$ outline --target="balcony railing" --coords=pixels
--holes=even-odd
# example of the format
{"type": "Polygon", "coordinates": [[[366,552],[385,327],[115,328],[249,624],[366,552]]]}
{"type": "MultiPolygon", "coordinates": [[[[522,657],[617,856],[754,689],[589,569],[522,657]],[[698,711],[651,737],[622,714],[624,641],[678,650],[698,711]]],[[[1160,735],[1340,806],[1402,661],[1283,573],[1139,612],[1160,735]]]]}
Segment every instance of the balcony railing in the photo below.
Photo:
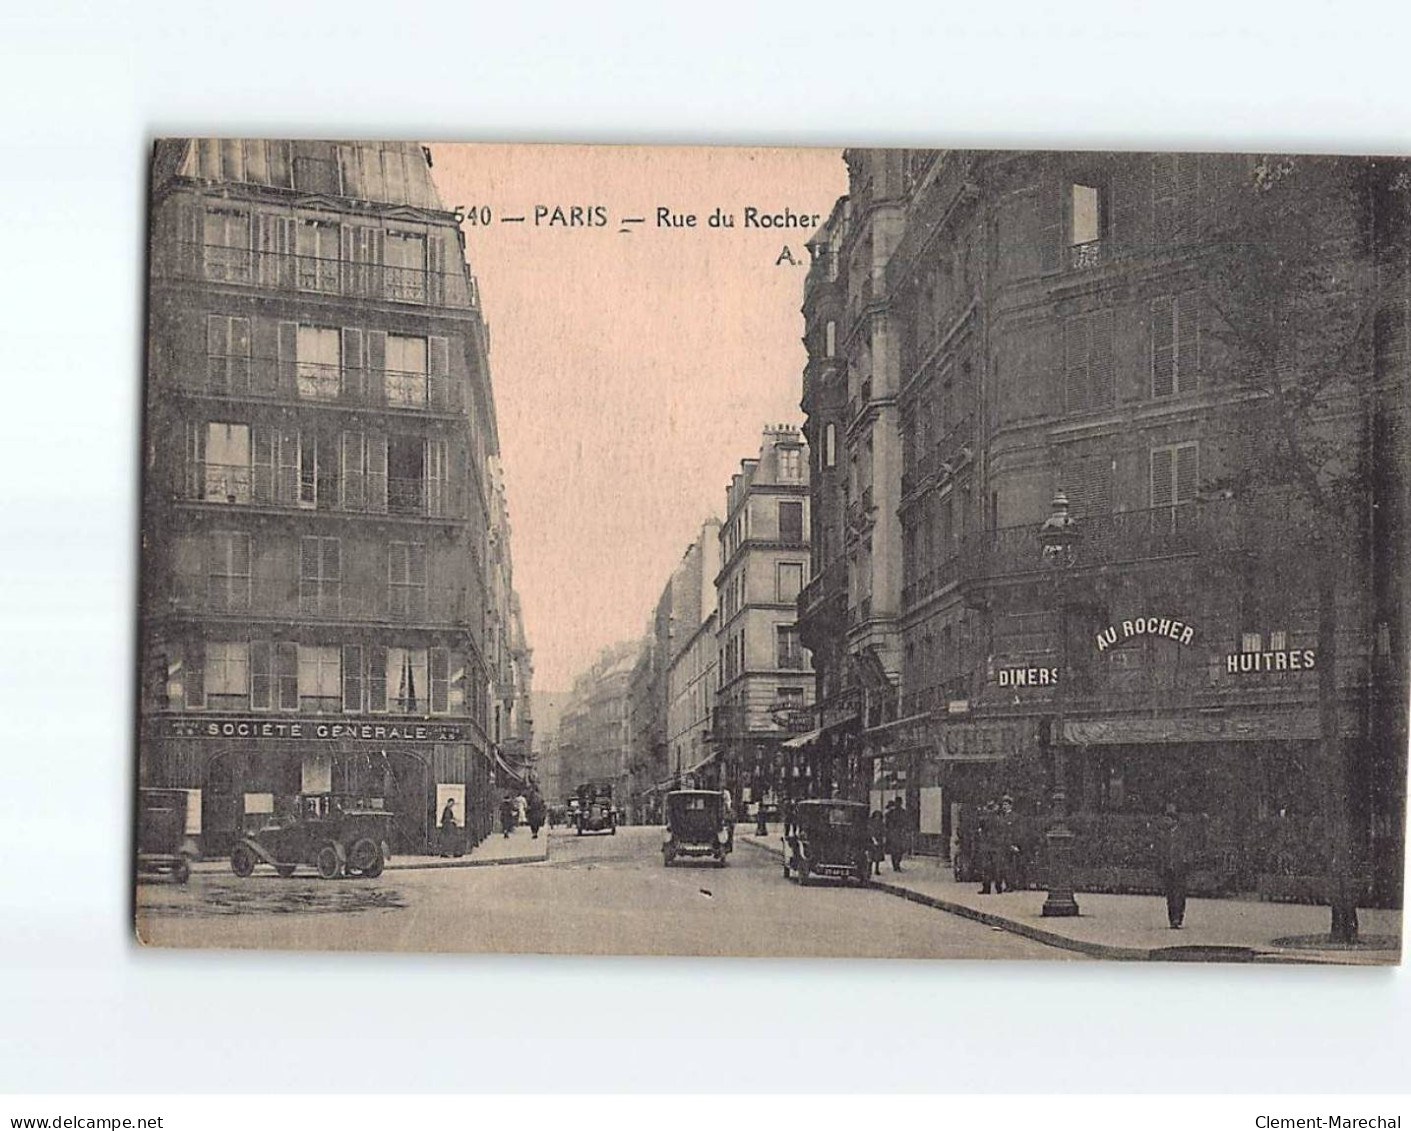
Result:
{"type": "Polygon", "coordinates": [[[1094,240],[1069,246],[1069,267],[1074,270],[1088,269],[1098,266],[1102,261],[1102,240],[1094,240]]]}
{"type": "Polygon", "coordinates": [[[417,477],[408,478],[366,474],[334,475],[306,475],[297,468],[219,464],[206,462],[189,465],[182,495],[186,500],[234,505],[290,507],[306,510],[442,518],[460,518],[460,510],[445,482],[417,477]]]}
{"type": "Polygon", "coordinates": [[[462,588],[408,585],[379,585],[374,590],[337,579],[284,577],[270,582],[245,576],[179,573],[174,576],[168,611],[199,616],[375,623],[466,626],[469,606],[465,592],[462,588]]]}
{"type": "Polygon", "coordinates": [[[479,309],[477,280],[458,266],[437,272],[421,266],[350,262],[341,259],[185,241],[178,243],[173,265],[178,275],[266,289],[334,295],[458,309],[479,309]]]}
{"type": "Polygon", "coordinates": [[[337,363],[281,360],[265,356],[204,354],[186,357],[174,375],[174,383],[190,392],[237,398],[287,398],[353,406],[455,412],[462,406],[459,386],[446,375],[431,375],[423,371],[358,368],[346,368],[337,363]]]}
{"type": "Polygon", "coordinates": [[[846,564],[843,558],[835,558],[813,577],[801,593],[798,604],[802,616],[811,615],[822,602],[841,593],[846,583],[846,564]]]}

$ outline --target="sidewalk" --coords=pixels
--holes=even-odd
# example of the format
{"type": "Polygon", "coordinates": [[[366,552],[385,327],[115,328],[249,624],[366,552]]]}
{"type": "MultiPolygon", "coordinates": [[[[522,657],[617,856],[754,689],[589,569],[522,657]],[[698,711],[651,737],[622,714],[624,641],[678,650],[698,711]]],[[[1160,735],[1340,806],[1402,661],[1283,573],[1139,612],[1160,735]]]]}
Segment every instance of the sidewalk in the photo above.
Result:
{"type": "MultiPolygon", "coordinates": [[[[1360,933],[1367,944],[1355,950],[1320,949],[1314,940],[1327,933],[1329,912],[1326,907],[1230,899],[1189,899],[1183,930],[1175,931],[1168,927],[1164,901],[1160,896],[1077,893],[1081,914],[1074,918],[1043,918],[1044,891],[1023,891],[987,896],[979,894],[976,883],[956,883],[948,866],[933,858],[909,858],[904,860],[902,872],[896,874],[884,860],[882,874],[874,878],[874,886],[889,893],[1051,945],[1106,959],[1141,960],[1201,960],[1334,963],[1364,965],[1396,964],[1400,959],[1401,912],[1393,910],[1365,909],[1359,910],[1360,933]]],[[[762,839],[737,827],[737,839],[782,856],[778,834],[762,839]]]]}

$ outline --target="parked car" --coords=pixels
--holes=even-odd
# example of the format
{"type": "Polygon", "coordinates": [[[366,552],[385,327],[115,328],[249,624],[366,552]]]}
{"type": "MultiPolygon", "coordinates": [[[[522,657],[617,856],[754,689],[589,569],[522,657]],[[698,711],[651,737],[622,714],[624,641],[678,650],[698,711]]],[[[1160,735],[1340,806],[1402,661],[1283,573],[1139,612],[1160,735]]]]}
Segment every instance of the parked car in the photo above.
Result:
{"type": "Polygon", "coordinates": [[[710,857],[722,868],[733,848],[732,827],[725,806],[724,794],[716,791],[698,790],[680,790],[668,793],[665,798],[665,824],[662,847],[664,866],[670,867],[678,857],[710,857]]]}
{"type": "Polygon", "coordinates": [[[793,872],[800,884],[807,884],[813,875],[855,879],[862,884],[869,884],[871,875],[870,836],[867,807],[864,803],[841,800],[804,800],[797,804],[797,832],[784,838],[784,874],[787,879],[793,872]]]}
{"type": "Polygon", "coordinates": [[[231,868],[237,876],[248,877],[260,863],[271,865],[282,878],[291,876],[299,865],[313,866],[322,878],[331,879],[344,874],[378,878],[391,855],[389,844],[392,814],[384,810],[362,807],[355,801],[346,803],[331,793],[300,794],[296,811],[283,820],[274,821],[254,833],[243,836],[231,852],[231,868]]]}
{"type": "Polygon", "coordinates": [[[200,857],[200,847],[194,830],[199,830],[199,812],[191,806],[192,794],[185,789],[141,788],[138,799],[138,825],[137,870],[139,874],[166,874],[182,885],[189,880],[192,863],[200,857]]]}

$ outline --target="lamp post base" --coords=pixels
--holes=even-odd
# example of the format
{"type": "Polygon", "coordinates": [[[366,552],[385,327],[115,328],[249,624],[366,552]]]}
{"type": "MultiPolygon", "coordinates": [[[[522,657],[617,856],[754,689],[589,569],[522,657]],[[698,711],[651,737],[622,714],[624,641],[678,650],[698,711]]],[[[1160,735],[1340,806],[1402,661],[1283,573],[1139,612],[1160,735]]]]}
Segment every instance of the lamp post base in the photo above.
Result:
{"type": "Polygon", "coordinates": [[[1042,907],[1041,917],[1075,917],[1079,915],[1080,911],[1074,895],[1070,892],[1065,893],[1054,891],[1048,894],[1042,907]]]}
{"type": "Polygon", "coordinates": [[[1052,882],[1041,911],[1042,917],[1077,917],[1080,912],[1072,887],[1069,855],[1075,835],[1061,819],[1047,834],[1049,857],[1052,874],[1052,882]]]}

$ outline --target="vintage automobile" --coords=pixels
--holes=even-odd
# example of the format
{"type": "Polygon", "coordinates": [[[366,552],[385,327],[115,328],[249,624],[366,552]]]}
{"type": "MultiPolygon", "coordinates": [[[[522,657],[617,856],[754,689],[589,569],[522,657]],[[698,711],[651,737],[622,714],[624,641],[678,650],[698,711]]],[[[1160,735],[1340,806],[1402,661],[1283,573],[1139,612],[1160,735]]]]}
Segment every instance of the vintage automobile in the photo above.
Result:
{"type": "Polygon", "coordinates": [[[712,857],[718,866],[724,867],[733,848],[733,837],[723,792],[703,790],[678,790],[665,794],[665,815],[662,848],[664,866],[670,867],[678,857],[712,857]]]}
{"type": "Polygon", "coordinates": [[[867,807],[864,803],[842,800],[804,800],[797,804],[797,832],[784,838],[784,876],[796,875],[800,884],[807,884],[812,876],[856,879],[860,884],[869,884],[871,875],[870,836],[867,807]]]}
{"type": "Polygon", "coordinates": [[[137,869],[139,874],[169,874],[176,883],[183,884],[189,880],[192,863],[199,858],[200,848],[193,829],[192,818],[199,819],[199,813],[190,809],[191,793],[184,789],[141,788],[138,797],[137,869]]]}
{"type": "Polygon", "coordinates": [[[299,865],[313,866],[321,877],[328,880],[343,875],[359,875],[370,879],[380,876],[390,855],[389,840],[392,823],[392,813],[364,806],[355,800],[339,798],[330,793],[300,794],[295,812],[241,838],[231,853],[231,869],[239,877],[249,877],[260,862],[271,865],[281,877],[290,877],[299,865]]]}
{"type": "Polygon", "coordinates": [[[596,832],[608,831],[611,836],[616,834],[618,819],[613,803],[613,788],[611,783],[587,783],[578,787],[577,794],[578,807],[574,817],[577,836],[589,831],[596,832]]]}

